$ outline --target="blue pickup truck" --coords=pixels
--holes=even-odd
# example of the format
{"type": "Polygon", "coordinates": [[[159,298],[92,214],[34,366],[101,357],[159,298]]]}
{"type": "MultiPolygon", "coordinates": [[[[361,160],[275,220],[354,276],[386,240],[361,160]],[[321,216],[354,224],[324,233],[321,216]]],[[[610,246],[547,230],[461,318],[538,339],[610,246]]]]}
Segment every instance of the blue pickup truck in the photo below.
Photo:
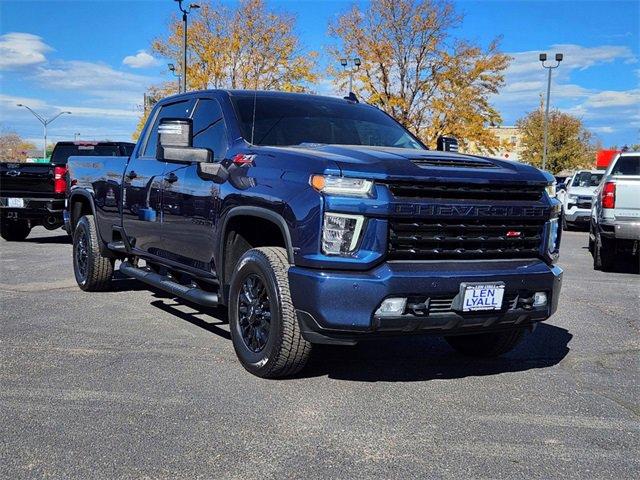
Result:
{"type": "Polygon", "coordinates": [[[73,264],[78,285],[85,291],[108,290],[114,269],[196,305],[227,307],[233,346],[245,369],[260,377],[283,377],[302,370],[315,343],[352,345],[364,339],[393,335],[442,334],[453,348],[466,355],[495,356],[511,350],[526,331],[556,312],[563,271],[557,266],[561,229],[557,228],[560,206],[553,193],[554,178],[532,167],[512,162],[429,149],[384,112],[350,97],[343,99],[291,93],[217,90],[192,92],[164,99],[154,107],[131,157],[70,157],[68,164],[70,185],[64,219],[73,235],[73,264]]]}

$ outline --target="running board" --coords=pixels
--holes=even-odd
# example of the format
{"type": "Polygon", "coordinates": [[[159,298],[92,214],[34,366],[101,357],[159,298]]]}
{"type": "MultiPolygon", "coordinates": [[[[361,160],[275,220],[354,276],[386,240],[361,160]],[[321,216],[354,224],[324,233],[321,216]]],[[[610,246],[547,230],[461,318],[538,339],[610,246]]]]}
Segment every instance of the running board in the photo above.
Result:
{"type": "Polygon", "coordinates": [[[176,282],[169,277],[160,275],[151,271],[136,267],[127,261],[124,261],[120,266],[119,270],[125,275],[143,282],[181,298],[200,305],[210,307],[214,307],[218,305],[218,294],[193,287],[186,286],[176,282]]]}

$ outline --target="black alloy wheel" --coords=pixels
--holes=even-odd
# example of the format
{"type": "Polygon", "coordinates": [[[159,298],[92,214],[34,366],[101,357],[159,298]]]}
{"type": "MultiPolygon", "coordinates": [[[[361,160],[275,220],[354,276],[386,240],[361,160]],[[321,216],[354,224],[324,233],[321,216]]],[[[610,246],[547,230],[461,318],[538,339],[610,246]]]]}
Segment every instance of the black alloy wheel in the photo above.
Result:
{"type": "Polygon", "coordinates": [[[241,292],[238,298],[238,306],[239,324],[243,341],[249,350],[255,353],[262,351],[267,343],[271,326],[271,309],[268,291],[264,282],[259,275],[252,273],[245,278],[243,283],[241,292]]]}
{"type": "Polygon", "coordinates": [[[89,260],[88,245],[88,238],[85,230],[78,230],[76,241],[74,247],[75,251],[74,257],[77,277],[80,282],[86,282],[88,274],[88,264],[89,260]]]}

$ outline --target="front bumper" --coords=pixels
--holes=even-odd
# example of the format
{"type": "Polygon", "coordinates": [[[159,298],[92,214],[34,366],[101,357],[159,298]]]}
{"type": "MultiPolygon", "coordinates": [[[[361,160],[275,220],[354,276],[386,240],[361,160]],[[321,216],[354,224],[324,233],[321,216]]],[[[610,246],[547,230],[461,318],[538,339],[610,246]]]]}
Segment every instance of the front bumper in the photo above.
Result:
{"type": "Polygon", "coordinates": [[[303,335],[307,340],[317,343],[354,343],[361,338],[383,334],[428,333],[447,335],[478,332],[523,326],[548,319],[556,310],[562,282],[562,268],[551,266],[540,260],[518,260],[446,262],[388,262],[366,272],[326,271],[292,266],[289,271],[290,289],[303,335]],[[447,298],[453,299],[458,293],[462,282],[503,282],[505,286],[505,299],[502,311],[463,313],[446,307],[447,298]],[[393,318],[376,317],[374,313],[384,299],[391,296],[422,297],[432,299],[441,306],[435,311],[428,311],[423,314],[408,314],[393,318]],[[520,299],[528,298],[536,291],[547,292],[548,302],[544,307],[532,307],[521,303],[520,299]]]}
{"type": "Polygon", "coordinates": [[[566,222],[571,223],[576,223],[585,224],[589,222],[591,217],[591,209],[582,209],[577,207],[573,207],[564,211],[564,215],[566,222]]]}

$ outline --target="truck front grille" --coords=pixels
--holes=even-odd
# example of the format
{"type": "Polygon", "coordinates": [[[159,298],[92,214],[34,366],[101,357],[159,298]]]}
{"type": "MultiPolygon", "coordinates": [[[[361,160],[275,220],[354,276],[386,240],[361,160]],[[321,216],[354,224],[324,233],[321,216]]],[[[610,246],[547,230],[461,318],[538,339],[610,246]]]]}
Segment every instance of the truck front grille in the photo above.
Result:
{"type": "Polygon", "coordinates": [[[483,184],[461,183],[423,183],[401,182],[385,182],[395,198],[449,199],[455,199],[500,200],[510,201],[517,200],[539,201],[544,193],[544,186],[520,184],[503,184],[499,183],[483,184]]]}
{"type": "Polygon", "coordinates": [[[531,258],[538,256],[543,236],[544,220],[503,219],[459,220],[402,219],[389,220],[389,259],[394,260],[492,259],[531,258]]]}

